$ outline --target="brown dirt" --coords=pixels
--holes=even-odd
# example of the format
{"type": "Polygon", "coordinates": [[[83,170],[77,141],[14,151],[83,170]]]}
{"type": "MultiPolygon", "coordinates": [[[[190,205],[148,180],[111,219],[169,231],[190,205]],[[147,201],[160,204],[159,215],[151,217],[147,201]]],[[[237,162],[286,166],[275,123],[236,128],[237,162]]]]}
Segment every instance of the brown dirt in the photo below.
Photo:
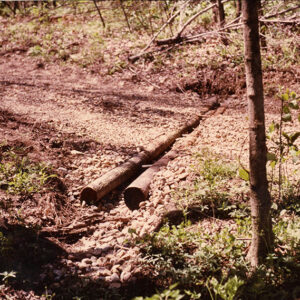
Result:
{"type": "MultiPolygon", "coordinates": [[[[58,179],[49,181],[47,189],[30,196],[11,196],[0,190],[1,210],[1,231],[10,235],[13,242],[9,260],[0,267],[0,271],[10,268],[17,271],[19,275],[11,287],[5,287],[0,293],[1,298],[6,293],[17,299],[39,299],[48,285],[49,293],[55,292],[63,299],[84,295],[86,299],[95,299],[95,295],[113,294],[116,289],[127,299],[146,290],[152,291],[152,283],[141,277],[142,271],[137,262],[138,250],[127,245],[125,240],[129,238],[128,228],[135,228],[138,234],[153,230],[164,210],[165,203],[170,202],[170,189],[183,184],[192,154],[206,147],[235,160],[240,154],[241,145],[245,143],[247,133],[245,96],[236,96],[232,88],[216,90],[216,78],[208,78],[205,85],[199,80],[193,83],[183,83],[178,92],[163,85],[160,91],[147,82],[137,84],[126,74],[102,78],[74,66],[45,65],[36,60],[19,55],[11,54],[0,58],[0,141],[6,141],[8,147],[21,147],[23,156],[27,155],[32,161],[44,162],[53,166],[53,172],[58,175],[58,179]],[[177,127],[191,115],[198,113],[211,102],[211,97],[217,97],[223,110],[216,110],[214,115],[208,116],[190,137],[181,138],[176,144],[182,154],[157,175],[153,184],[150,201],[141,205],[142,209],[132,212],[126,207],[119,191],[115,191],[97,205],[87,205],[79,201],[79,191],[85,185],[135,154],[158,136],[177,127]],[[17,211],[22,211],[22,217],[18,218],[17,211]],[[199,92],[204,87],[205,91],[199,92]]],[[[279,102],[271,98],[266,98],[267,122],[274,118],[279,102]]],[[[239,95],[243,94],[243,78],[239,82],[239,95]]],[[[117,295],[111,299],[121,299],[117,295]]],[[[245,154],[242,160],[248,160],[245,154]]]]}

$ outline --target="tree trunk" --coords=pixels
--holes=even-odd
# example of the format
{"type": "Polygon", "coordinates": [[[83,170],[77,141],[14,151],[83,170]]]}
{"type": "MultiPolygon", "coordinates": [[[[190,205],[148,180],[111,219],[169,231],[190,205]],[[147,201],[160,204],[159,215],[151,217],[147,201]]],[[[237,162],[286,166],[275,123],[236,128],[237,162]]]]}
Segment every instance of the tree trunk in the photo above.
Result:
{"type": "Polygon", "coordinates": [[[241,0],[237,0],[236,3],[236,17],[239,17],[241,14],[241,0]]]}
{"type": "Polygon", "coordinates": [[[137,174],[140,170],[142,165],[150,162],[156,159],[174,143],[176,139],[180,137],[184,133],[189,131],[198,126],[202,117],[200,116],[196,116],[178,130],[174,131],[169,135],[163,135],[156,139],[154,143],[147,146],[146,149],[123,164],[115,168],[94,181],[84,188],[81,192],[80,199],[89,202],[96,202],[120,185],[124,183],[137,174]]]}
{"type": "Polygon", "coordinates": [[[258,17],[257,0],[242,0],[242,5],[244,28],[245,60],[249,122],[249,143],[250,179],[250,197],[252,225],[252,240],[249,254],[249,258],[253,267],[257,267],[265,258],[268,252],[272,251],[274,236],[273,237],[271,218],[270,212],[271,202],[268,186],[266,170],[266,152],[267,154],[266,144],[264,110],[264,101],[260,50],[259,37],[259,24],[258,17]]]}
{"type": "MultiPolygon", "coordinates": [[[[260,29],[260,44],[262,48],[267,48],[267,44],[265,34],[264,36],[265,32],[265,27],[261,26],[264,25],[260,23],[259,27],[260,29]]],[[[261,2],[261,0],[257,0],[258,17],[260,18],[263,17],[263,8],[261,2]]]]}
{"type": "Polygon", "coordinates": [[[223,0],[217,0],[218,16],[219,27],[222,28],[224,26],[225,22],[225,14],[224,7],[222,1],[223,0]]]}
{"type": "Polygon", "coordinates": [[[155,174],[163,167],[167,165],[169,161],[175,158],[179,154],[173,150],[166,154],[144,172],[134,181],[127,187],[124,193],[124,199],[127,206],[132,210],[138,209],[140,202],[145,201],[149,195],[150,185],[155,174]]]}

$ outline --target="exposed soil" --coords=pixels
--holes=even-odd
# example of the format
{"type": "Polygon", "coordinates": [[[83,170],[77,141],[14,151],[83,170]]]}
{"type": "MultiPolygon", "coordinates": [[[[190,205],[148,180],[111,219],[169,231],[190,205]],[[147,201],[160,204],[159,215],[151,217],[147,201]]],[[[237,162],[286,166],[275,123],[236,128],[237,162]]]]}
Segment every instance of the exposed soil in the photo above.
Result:
{"type": "MultiPolygon", "coordinates": [[[[0,293],[0,298],[10,294],[15,299],[38,299],[42,294],[55,292],[59,299],[71,299],[76,296],[86,299],[101,299],[109,295],[113,299],[120,299],[120,295],[127,299],[140,294],[151,294],[154,287],[138,263],[138,248],[129,246],[126,240],[131,238],[128,228],[134,228],[139,236],[156,229],[168,206],[172,205],[170,193],[172,189],[190,182],[189,167],[194,153],[206,148],[221,154],[232,160],[239,158],[247,164],[247,152],[240,149],[247,141],[247,126],[243,78],[237,79],[238,93],[232,86],[216,89],[219,80],[215,77],[203,83],[200,79],[192,83],[182,83],[181,88],[162,86],[160,90],[145,82],[136,82],[126,73],[120,75],[103,78],[74,66],[47,65],[21,55],[10,54],[0,58],[0,141],[6,141],[6,147],[19,147],[23,156],[27,155],[31,160],[50,164],[58,177],[49,181],[46,189],[29,196],[11,196],[0,190],[1,210],[1,231],[10,235],[13,242],[7,261],[0,264],[0,271],[13,270],[18,272],[17,279],[0,293]],[[189,135],[177,140],[174,146],[182,154],[157,174],[153,183],[149,201],[141,203],[139,210],[129,211],[122,198],[122,187],[108,195],[99,203],[93,205],[79,202],[79,193],[82,187],[131,157],[161,134],[165,134],[178,127],[193,115],[205,110],[212,102],[217,104],[205,116],[199,127],[189,135]]],[[[280,102],[273,98],[266,98],[267,121],[277,118],[276,114],[280,102]]]]}

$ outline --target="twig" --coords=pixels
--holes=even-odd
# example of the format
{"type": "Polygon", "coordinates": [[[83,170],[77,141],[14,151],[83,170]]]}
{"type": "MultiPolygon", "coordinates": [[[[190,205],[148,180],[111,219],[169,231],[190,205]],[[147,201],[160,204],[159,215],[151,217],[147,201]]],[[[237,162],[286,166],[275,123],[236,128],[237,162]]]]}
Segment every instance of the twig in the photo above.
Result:
{"type": "Polygon", "coordinates": [[[125,17],[127,25],[128,28],[130,33],[132,32],[130,24],[128,19],[127,14],[123,5],[123,0],[120,0],[120,2],[121,8],[125,17]]]}
{"type": "Polygon", "coordinates": [[[189,36],[185,37],[185,41],[191,42],[189,41],[195,41],[201,37],[206,36],[213,35],[221,33],[226,33],[225,31],[226,29],[237,28],[241,27],[243,25],[240,23],[236,24],[233,24],[226,26],[221,29],[213,31],[207,32],[193,36],[189,36]]]}
{"type": "Polygon", "coordinates": [[[289,8],[285,10],[280,12],[276,12],[276,13],[270,15],[264,16],[264,19],[272,18],[272,17],[281,15],[286,13],[290,11],[296,10],[296,9],[300,8],[300,5],[297,5],[297,6],[289,8]]]}
{"type": "MultiPolygon", "coordinates": [[[[197,13],[186,22],[182,27],[177,34],[177,37],[181,36],[181,35],[185,29],[186,29],[189,24],[193,22],[196,18],[213,8],[218,4],[215,3],[213,4],[201,11],[197,13]]],[[[230,0],[223,0],[222,3],[225,3],[229,1],[230,0]]]]}
{"type": "Polygon", "coordinates": [[[94,4],[96,8],[100,18],[103,26],[105,29],[105,22],[102,15],[100,10],[98,6],[97,5],[96,0],[93,0],[94,4]]]}
{"type": "Polygon", "coordinates": [[[278,19],[272,20],[260,19],[260,22],[265,23],[275,23],[290,24],[298,24],[300,23],[300,19],[292,20],[286,20],[278,19]]]}
{"type": "Polygon", "coordinates": [[[140,58],[142,56],[146,54],[145,50],[146,51],[150,47],[153,42],[157,37],[165,28],[169,23],[173,21],[176,16],[184,9],[191,0],[189,0],[172,16],[168,19],[168,20],[158,31],[152,38],[148,44],[142,49],[140,53],[134,56],[128,57],[129,61],[134,62],[140,58]]]}

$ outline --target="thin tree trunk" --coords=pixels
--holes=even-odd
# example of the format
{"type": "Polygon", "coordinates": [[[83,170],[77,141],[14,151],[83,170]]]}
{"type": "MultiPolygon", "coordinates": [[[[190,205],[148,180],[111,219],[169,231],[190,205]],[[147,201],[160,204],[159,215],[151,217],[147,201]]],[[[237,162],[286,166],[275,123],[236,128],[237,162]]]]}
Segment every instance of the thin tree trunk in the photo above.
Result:
{"type": "MultiPolygon", "coordinates": [[[[266,39],[264,33],[265,35],[265,30],[263,28],[265,27],[261,26],[264,24],[259,23],[260,35],[260,44],[262,48],[267,48],[267,46],[266,39]]],[[[263,17],[263,10],[261,0],[257,0],[258,4],[257,3],[258,15],[259,18],[263,17]]]]}
{"type": "Polygon", "coordinates": [[[257,0],[242,0],[242,5],[244,28],[245,60],[249,122],[249,139],[250,183],[250,196],[252,227],[252,240],[249,255],[250,262],[253,267],[257,267],[265,258],[268,252],[272,251],[274,236],[273,237],[271,218],[270,212],[271,202],[268,186],[266,170],[266,155],[267,151],[266,146],[264,109],[264,99],[260,50],[259,37],[259,26],[257,4],[257,0]]]}
{"type": "Polygon", "coordinates": [[[241,14],[241,0],[237,0],[236,3],[236,17],[239,17],[241,14]]]}
{"type": "Polygon", "coordinates": [[[225,22],[225,14],[224,7],[222,1],[223,0],[217,0],[218,16],[219,27],[222,28],[224,26],[225,22]]]}
{"type": "Polygon", "coordinates": [[[94,4],[94,5],[96,8],[102,24],[103,26],[104,29],[105,27],[105,22],[103,17],[101,13],[101,11],[96,2],[96,0],[93,0],[94,4]]]}
{"type": "Polygon", "coordinates": [[[132,32],[130,24],[128,18],[127,14],[123,5],[123,0],[120,0],[120,2],[121,8],[125,17],[127,25],[128,28],[130,33],[132,32]]]}

